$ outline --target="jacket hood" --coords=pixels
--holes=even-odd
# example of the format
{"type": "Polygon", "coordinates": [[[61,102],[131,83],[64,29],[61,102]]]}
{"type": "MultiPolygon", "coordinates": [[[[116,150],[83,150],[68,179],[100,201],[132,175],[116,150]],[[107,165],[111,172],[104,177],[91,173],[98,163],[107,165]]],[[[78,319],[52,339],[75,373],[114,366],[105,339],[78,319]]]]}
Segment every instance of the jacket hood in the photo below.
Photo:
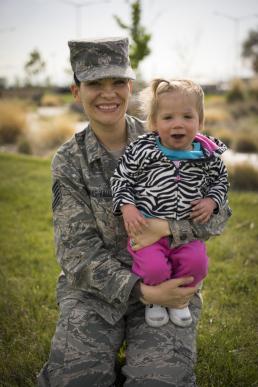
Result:
{"type": "Polygon", "coordinates": [[[201,145],[210,155],[215,154],[221,155],[223,153],[228,149],[226,145],[220,140],[211,136],[207,136],[199,133],[195,136],[195,140],[199,142],[201,145]]]}

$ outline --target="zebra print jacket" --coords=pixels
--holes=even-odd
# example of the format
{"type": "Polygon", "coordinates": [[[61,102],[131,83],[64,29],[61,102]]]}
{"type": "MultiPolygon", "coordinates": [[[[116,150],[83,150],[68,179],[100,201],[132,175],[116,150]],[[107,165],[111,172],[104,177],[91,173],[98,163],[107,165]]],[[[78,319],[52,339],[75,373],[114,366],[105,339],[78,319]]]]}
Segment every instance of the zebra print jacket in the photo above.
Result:
{"type": "Polygon", "coordinates": [[[199,134],[195,137],[195,141],[201,142],[201,148],[205,157],[197,160],[184,160],[175,162],[168,159],[160,150],[157,145],[156,139],[158,134],[154,132],[142,135],[135,141],[128,146],[124,154],[120,159],[117,167],[111,180],[111,185],[113,196],[113,211],[114,215],[121,215],[120,207],[125,204],[133,204],[142,212],[148,216],[171,220],[169,219],[180,220],[189,218],[191,210],[191,201],[205,197],[211,197],[217,204],[219,209],[226,201],[229,184],[227,170],[220,156],[227,148],[220,140],[199,134]]]}

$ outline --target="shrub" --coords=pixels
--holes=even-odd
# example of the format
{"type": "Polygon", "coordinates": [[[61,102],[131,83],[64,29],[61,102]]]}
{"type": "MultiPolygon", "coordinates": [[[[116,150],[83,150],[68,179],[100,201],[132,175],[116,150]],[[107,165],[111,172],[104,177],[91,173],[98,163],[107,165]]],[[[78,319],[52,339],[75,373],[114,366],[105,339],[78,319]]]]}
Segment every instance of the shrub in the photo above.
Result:
{"type": "Polygon", "coordinates": [[[258,78],[255,78],[251,80],[249,84],[248,91],[248,95],[249,93],[250,98],[257,100],[258,100],[258,78]]]}
{"type": "Polygon", "coordinates": [[[248,163],[244,163],[242,164],[234,164],[236,165],[230,167],[229,170],[229,178],[231,185],[232,188],[236,190],[247,191],[258,191],[258,169],[252,166],[252,165],[248,163]]]}
{"type": "Polygon", "coordinates": [[[230,103],[237,101],[242,101],[245,99],[246,89],[244,83],[239,79],[234,79],[231,83],[230,88],[226,95],[226,100],[230,103]]]}
{"type": "Polygon", "coordinates": [[[37,147],[47,150],[52,150],[56,148],[65,142],[69,138],[74,134],[75,130],[75,121],[73,117],[66,115],[61,116],[57,116],[52,119],[41,124],[37,134],[37,147]]]}
{"type": "Polygon", "coordinates": [[[54,107],[62,105],[62,101],[60,97],[56,95],[50,94],[45,94],[41,99],[40,104],[41,106],[54,107]]]}
{"type": "Polygon", "coordinates": [[[22,134],[26,126],[26,114],[24,105],[14,100],[4,100],[0,102],[0,143],[5,144],[12,144],[16,143],[18,139],[22,134]]]}
{"type": "Polygon", "coordinates": [[[227,147],[231,148],[234,139],[233,134],[230,130],[226,129],[220,129],[216,131],[214,131],[213,136],[219,138],[227,147]]]}
{"type": "Polygon", "coordinates": [[[249,133],[245,132],[247,133],[242,133],[237,135],[234,140],[232,148],[237,152],[248,153],[254,153],[258,152],[258,140],[257,136],[254,135],[256,134],[249,133]]]}
{"type": "Polygon", "coordinates": [[[241,118],[249,117],[251,115],[258,115],[258,106],[257,101],[255,101],[251,99],[244,101],[241,102],[239,101],[231,105],[229,109],[232,116],[235,120],[241,118]]]}
{"type": "Polygon", "coordinates": [[[206,108],[205,111],[205,125],[210,126],[212,126],[218,123],[221,123],[227,121],[229,118],[229,114],[224,110],[218,107],[217,108],[213,107],[215,108],[206,108]]]}
{"type": "Polygon", "coordinates": [[[33,153],[32,151],[32,147],[29,141],[26,137],[21,137],[19,140],[18,144],[17,149],[19,153],[28,154],[28,155],[33,153]]]}

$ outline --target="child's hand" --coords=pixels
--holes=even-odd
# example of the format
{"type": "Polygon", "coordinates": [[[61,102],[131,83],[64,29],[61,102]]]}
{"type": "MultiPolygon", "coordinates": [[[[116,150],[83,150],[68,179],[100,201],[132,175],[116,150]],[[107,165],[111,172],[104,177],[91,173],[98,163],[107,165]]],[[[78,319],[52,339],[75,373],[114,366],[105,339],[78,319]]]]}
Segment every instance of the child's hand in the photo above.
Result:
{"type": "Polygon", "coordinates": [[[214,209],[216,209],[217,205],[215,201],[212,198],[209,197],[196,200],[191,203],[193,207],[192,206],[192,211],[190,217],[194,222],[202,224],[207,223],[213,213],[214,209]]]}
{"type": "Polygon", "coordinates": [[[140,233],[143,228],[147,226],[147,223],[145,219],[138,209],[133,205],[131,204],[126,204],[121,207],[121,209],[123,216],[125,228],[129,236],[131,236],[135,234],[140,233]]]}

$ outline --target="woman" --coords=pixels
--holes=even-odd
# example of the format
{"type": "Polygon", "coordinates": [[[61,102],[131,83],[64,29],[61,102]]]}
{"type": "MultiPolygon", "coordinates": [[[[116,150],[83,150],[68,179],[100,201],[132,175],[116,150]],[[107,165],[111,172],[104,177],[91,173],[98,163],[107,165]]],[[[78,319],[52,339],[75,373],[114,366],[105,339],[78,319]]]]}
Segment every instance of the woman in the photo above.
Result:
{"type": "MultiPolygon", "coordinates": [[[[89,125],[60,148],[54,158],[52,166],[53,180],[53,211],[57,257],[62,268],[57,287],[57,297],[60,310],[60,316],[52,343],[50,355],[38,378],[39,386],[84,386],[112,386],[116,382],[115,361],[117,352],[125,339],[127,343],[126,363],[122,371],[126,378],[124,386],[194,386],[195,344],[196,326],[201,306],[196,287],[179,287],[192,282],[193,278],[183,278],[171,280],[156,286],[145,285],[130,271],[131,259],[125,248],[127,238],[122,219],[113,217],[110,178],[126,146],[144,131],[142,122],[135,118],[125,115],[134,77],[128,58],[128,40],[123,38],[69,42],[71,61],[75,79],[72,91],[76,101],[82,104],[89,120],[89,125]],[[183,330],[170,324],[157,330],[146,325],[144,321],[144,304],[160,304],[167,307],[182,307],[188,304],[191,298],[190,306],[194,324],[183,330]]],[[[184,221],[170,224],[161,220],[150,220],[145,232],[134,238],[135,250],[172,233],[174,245],[183,240],[195,239],[194,232],[212,234],[212,224],[203,226],[184,221]]],[[[198,221],[198,208],[194,208],[193,217],[198,221]]]]}

